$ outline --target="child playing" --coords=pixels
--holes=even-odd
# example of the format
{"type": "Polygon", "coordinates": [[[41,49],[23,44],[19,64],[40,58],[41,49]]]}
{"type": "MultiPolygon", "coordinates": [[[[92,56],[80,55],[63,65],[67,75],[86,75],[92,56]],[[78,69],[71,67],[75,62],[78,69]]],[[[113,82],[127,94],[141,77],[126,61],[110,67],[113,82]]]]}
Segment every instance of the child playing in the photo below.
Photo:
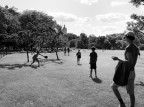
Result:
{"type": "Polygon", "coordinates": [[[38,61],[38,68],[40,66],[38,58],[39,53],[40,54],[38,50],[37,53],[32,57],[33,61],[30,66],[36,61],[37,63],[38,61]]]}

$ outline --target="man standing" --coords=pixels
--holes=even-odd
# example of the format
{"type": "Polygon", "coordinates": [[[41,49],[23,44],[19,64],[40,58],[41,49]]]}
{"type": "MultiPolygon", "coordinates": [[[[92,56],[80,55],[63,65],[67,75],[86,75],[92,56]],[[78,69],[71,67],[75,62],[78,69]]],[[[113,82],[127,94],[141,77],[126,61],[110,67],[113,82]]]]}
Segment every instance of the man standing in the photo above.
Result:
{"type": "MultiPolygon", "coordinates": [[[[139,49],[135,46],[133,42],[135,38],[135,36],[133,32],[128,32],[127,34],[126,32],[124,39],[127,43],[128,45],[125,50],[124,57],[125,55],[125,62],[127,62],[130,66],[131,70],[130,68],[130,73],[128,79],[128,81],[126,87],[127,92],[129,95],[131,103],[131,107],[134,107],[135,105],[135,101],[134,88],[135,72],[135,67],[137,60],[139,52],[139,49]]],[[[120,102],[119,107],[126,107],[124,102],[123,101],[121,96],[118,90],[119,85],[117,85],[114,81],[111,85],[111,87],[115,95],[119,101],[120,102]]],[[[123,61],[117,57],[113,57],[113,60],[123,61]]]]}
{"type": "Polygon", "coordinates": [[[96,66],[97,58],[97,53],[95,51],[95,47],[94,46],[90,49],[92,49],[92,52],[90,54],[90,64],[89,62],[90,66],[90,70],[91,68],[90,72],[90,76],[92,79],[92,71],[94,68],[95,72],[95,77],[97,78],[96,66]]]}

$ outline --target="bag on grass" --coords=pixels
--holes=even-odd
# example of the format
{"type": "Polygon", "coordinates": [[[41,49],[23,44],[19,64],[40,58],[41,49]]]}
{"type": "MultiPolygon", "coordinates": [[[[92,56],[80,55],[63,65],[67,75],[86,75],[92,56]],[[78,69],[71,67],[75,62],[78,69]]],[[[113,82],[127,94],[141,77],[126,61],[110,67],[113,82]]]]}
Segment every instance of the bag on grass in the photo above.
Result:
{"type": "Polygon", "coordinates": [[[113,79],[113,80],[116,84],[120,86],[123,86],[127,85],[130,72],[130,68],[129,64],[125,61],[119,61],[115,69],[115,73],[113,79]]]}

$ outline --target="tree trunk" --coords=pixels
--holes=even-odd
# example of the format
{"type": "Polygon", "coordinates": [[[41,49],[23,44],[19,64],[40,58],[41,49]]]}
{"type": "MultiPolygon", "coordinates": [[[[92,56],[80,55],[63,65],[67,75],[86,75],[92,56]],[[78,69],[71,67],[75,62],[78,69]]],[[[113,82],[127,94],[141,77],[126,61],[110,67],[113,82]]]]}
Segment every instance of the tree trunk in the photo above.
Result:
{"type": "Polygon", "coordinates": [[[55,53],[56,51],[57,60],[59,60],[58,53],[57,52],[57,48],[56,50],[55,53]]]}
{"type": "Polygon", "coordinates": [[[27,50],[27,62],[29,62],[29,56],[28,47],[27,50]]]}

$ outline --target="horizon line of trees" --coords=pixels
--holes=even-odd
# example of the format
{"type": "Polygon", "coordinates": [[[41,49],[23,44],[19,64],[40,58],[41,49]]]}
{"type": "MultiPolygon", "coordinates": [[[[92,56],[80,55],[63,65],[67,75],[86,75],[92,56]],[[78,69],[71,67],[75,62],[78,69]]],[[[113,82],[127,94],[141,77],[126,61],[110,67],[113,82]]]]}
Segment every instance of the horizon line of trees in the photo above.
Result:
{"type": "MultiPolygon", "coordinates": [[[[22,50],[22,49],[27,51],[27,57],[29,62],[29,58],[28,54],[30,50],[31,51],[35,48],[40,50],[43,48],[47,49],[45,50],[51,49],[51,50],[56,52],[57,58],[58,60],[58,53],[57,55],[58,48],[69,47],[79,48],[83,49],[87,49],[91,47],[92,46],[94,46],[99,49],[125,49],[126,45],[126,44],[123,40],[124,32],[119,34],[113,34],[101,36],[95,36],[94,34],[88,35],[84,33],[82,33],[78,35],[71,33],[66,33],[65,35],[62,29],[62,26],[57,23],[54,19],[53,16],[50,16],[42,12],[41,12],[34,10],[26,10],[21,13],[16,10],[18,9],[14,7],[10,7],[10,9],[7,5],[4,7],[0,6],[0,48],[1,52],[5,47],[8,51],[11,47],[14,50],[22,50]]],[[[135,20],[135,22],[127,22],[127,28],[126,30],[132,31],[136,34],[136,38],[135,42],[138,47],[142,50],[144,49],[144,16],[140,16],[136,14],[131,14],[131,18],[135,20]]],[[[140,2],[144,3],[142,0],[131,0],[131,4],[132,3],[137,7],[140,5],[144,5],[140,2]]]]}

